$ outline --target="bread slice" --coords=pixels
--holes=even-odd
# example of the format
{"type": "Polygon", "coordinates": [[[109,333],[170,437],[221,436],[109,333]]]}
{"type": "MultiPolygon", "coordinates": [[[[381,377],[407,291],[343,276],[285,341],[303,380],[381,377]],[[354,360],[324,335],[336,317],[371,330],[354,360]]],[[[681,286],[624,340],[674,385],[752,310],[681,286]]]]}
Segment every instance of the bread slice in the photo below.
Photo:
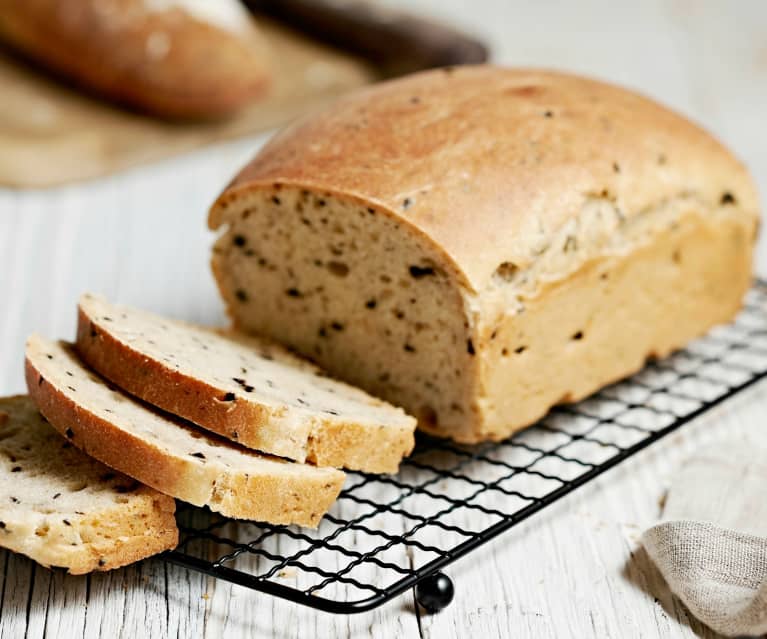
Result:
{"type": "Polygon", "coordinates": [[[117,568],[174,547],[179,540],[174,516],[175,504],[173,499],[111,470],[74,447],[48,425],[28,396],[0,398],[0,546],[25,555],[47,567],[63,567],[73,574],[117,568]]]}
{"type": "Polygon", "coordinates": [[[98,297],[86,294],[80,299],[77,347],[81,356],[91,367],[123,389],[152,404],[250,448],[304,462],[308,460],[321,466],[345,467],[370,472],[396,472],[400,462],[413,448],[416,420],[398,409],[346,384],[326,378],[319,369],[273,343],[163,318],[137,309],[113,305],[98,297]]]}
{"type": "Polygon", "coordinates": [[[26,344],[26,381],[31,395],[44,415],[56,429],[75,445],[102,462],[164,493],[198,506],[206,506],[227,516],[281,524],[298,524],[316,526],[341,489],[345,475],[338,470],[293,463],[242,449],[223,440],[210,438],[191,426],[139,403],[96,376],[79,360],[72,345],[48,341],[33,335],[26,344]]]}

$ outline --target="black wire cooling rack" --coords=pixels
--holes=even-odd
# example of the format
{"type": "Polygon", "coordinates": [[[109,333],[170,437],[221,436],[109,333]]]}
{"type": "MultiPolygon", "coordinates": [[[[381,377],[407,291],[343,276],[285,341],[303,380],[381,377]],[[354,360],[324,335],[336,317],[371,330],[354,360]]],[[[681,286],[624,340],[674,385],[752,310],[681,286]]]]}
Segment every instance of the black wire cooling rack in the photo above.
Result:
{"type": "MultiPolygon", "coordinates": [[[[747,297],[745,308],[733,324],[721,327],[667,359],[650,363],[638,374],[578,404],[556,408],[538,424],[505,441],[469,447],[420,436],[415,451],[394,477],[349,472],[345,489],[317,530],[233,521],[200,509],[182,506],[178,515],[183,537],[177,550],[164,556],[169,561],[260,591],[329,612],[352,613],[373,609],[416,585],[421,600],[438,609],[440,597],[423,585],[453,588],[447,577],[433,578],[439,570],[505,531],[734,394],[767,375],[767,283],[757,282],[747,297]]],[[[449,592],[441,601],[449,604],[449,592]]]]}

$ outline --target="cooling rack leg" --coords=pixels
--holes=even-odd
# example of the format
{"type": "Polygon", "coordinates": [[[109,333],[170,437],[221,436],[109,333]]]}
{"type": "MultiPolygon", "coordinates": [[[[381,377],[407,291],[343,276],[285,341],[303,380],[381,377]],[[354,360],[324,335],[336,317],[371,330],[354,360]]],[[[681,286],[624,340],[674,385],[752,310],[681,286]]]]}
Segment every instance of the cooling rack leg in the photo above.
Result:
{"type": "Polygon", "coordinates": [[[441,572],[435,572],[422,579],[416,586],[415,591],[416,601],[430,614],[437,613],[446,607],[452,602],[454,595],[454,586],[452,580],[445,574],[441,572]]]}

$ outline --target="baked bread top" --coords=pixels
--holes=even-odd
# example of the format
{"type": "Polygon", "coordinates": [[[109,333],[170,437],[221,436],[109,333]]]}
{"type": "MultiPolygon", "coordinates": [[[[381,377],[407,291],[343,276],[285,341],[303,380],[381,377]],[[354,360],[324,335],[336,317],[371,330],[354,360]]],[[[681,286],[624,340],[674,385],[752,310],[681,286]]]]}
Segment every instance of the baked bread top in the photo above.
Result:
{"type": "Polygon", "coordinates": [[[0,546],[26,555],[45,566],[65,567],[73,574],[113,569],[175,547],[179,536],[174,517],[175,503],[173,499],[112,470],[78,450],[47,423],[28,396],[0,398],[0,546]]]}
{"type": "Polygon", "coordinates": [[[227,204],[250,189],[271,189],[280,184],[302,186],[376,208],[430,241],[468,290],[480,292],[496,277],[527,269],[566,223],[577,218],[590,202],[607,201],[629,218],[669,200],[691,199],[702,204],[701,210],[713,210],[723,205],[736,207],[751,218],[757,215],[758,197],[746,169],[717,140],[685,118],[637,93],[590,79],[549,71],[476,66],[428,71],[363,89],[333,104],[323,112],[302,119],[275,137],[224,191],[212,208],[208,224],[214,229],[227,223],[227,204]]]}

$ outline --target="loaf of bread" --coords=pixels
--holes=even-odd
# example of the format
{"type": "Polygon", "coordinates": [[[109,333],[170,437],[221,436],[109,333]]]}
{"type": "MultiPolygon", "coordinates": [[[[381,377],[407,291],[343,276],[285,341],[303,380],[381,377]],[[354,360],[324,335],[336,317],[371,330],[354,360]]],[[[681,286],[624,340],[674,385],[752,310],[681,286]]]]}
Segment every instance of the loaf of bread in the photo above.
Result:
{"type": "Polygon", "coordinates": [[[175,503],[173,499],[115,472],[81,452],[46,423],[29,397],[0,398],[0,546],[25,555],[45,566],[66,568],[71,574],[81,574],[97,570],[110,570],[142,559],[176,546],[179,537],[174,515],[175,503]]]}
{"type": "Polygon", "coordinates": [[[309,461],[319,466],[345,467],[370,472],[396,472],[403,457],[413,449],[416,420],[403,412],[355,388],[327,378],[319,369],[273,343],[232,333],[223,333],[125,306],[110,304],[105,299],[86,294],[80,299],[77,346],[80,355],[88,365],[122,389],[154,405],[248,447],[301,462],[309,461]]]}
{"type": "Polygon", "coordinates": [[[231,114],[265,91],[269,78],[265,49],[247,11],[238,0],[95,0],[0,0],[0,38],[31,59],[88,89],[137,109],[172,118],[214,118],[231,114]]]}
{"type": "Polygon", "coordinates": [[[51,425],[76,446],[105,464],[159,491],[197,506],[204,506],[230,517],[282,524],[297,524],[316,526],[341,489],[345,475],[338,470],[288,462],[279,458],[265,456],[203,434],[191,426],[139,403],[99,378],[81,362],[69,344],[51,342],[33,335],[26,344],[26,382],[31,396],[51,425]]]}
{"type": "Polygon", "coordinates": [[[641,368],[648,357],[661,357],[735,314],[750,283],[752,250],[757,228],[758,198],[748,172],[722,145],[690,121],[635,93],[595,81],[559,73],[478,66],[426,72],[361,90],[278,134],[236,178],[213,204],[208,224],[222,233],[214,247],[213,270],[235,326],[279,340],[314,359],[333,375],[403,407],[429,432],[467,442],[503,438],[538,419],[557,403],[575,401],[641,368]]]}

